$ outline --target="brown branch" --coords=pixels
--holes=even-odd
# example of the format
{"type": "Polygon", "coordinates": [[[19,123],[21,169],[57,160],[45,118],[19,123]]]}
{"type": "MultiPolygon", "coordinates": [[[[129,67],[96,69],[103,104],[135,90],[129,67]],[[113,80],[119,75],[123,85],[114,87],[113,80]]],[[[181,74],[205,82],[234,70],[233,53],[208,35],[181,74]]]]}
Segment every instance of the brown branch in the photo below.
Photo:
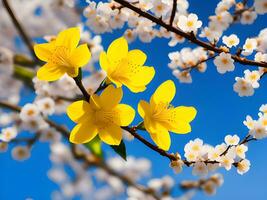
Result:
{"type": "Polygon", "coordinates": [[[12,9],[9,4],[8,0],[3,0],[3,4],[7,11],[14,25],[18,32],[21,36],[27,47],[34,60],[38,63],[39,62],[38,59],[35,54],[34,51],[30,37],[27,34],[25,30],[21,24],[18,20],[12,9]]]}
{"type": "MultiPolygon", "coordinates": [[[[152,15],[147,12],[142,11],[142,10],[128,2],[123,0],[115,0],[115,1],[124,6],[137,13],[141,16],[153,22],[162,27],[163,27],[167,30],[185,38],[193,43],[206,49],[212,51],[216,53],[220,53],[224,51],[221,48],[214,46],[211,44],[198,39],[196,37],[189,33],[183,32],[183,31],[172,26],[166,23],[160,19],[152,15]]],[[[237,62],[244,65],[255,66],[257,66],[267,68],[267,63],[265,62],[258,62],[251,60],[244,58],[246,57],[242,57],[232,54],[231,55],[232,59],[237,62]]]]}
{"type": "Polygon", "coordinates": [[[170,19],[170,23],[169,21],[170,26],[172,26],[175,16],[177,7],[177,0],[173,0],[173,5],[170,19]]]}
{"type": "Polygon", "coordinates": [[[157,146],[152,144],[149,142],[144,138],[136,132],[136,127],[131,127],[133,128],[127,127],[121,127],[128,132],[144,144],[148,147],[156,152],[157,152],[161,155],[170,159],[170,161],[177,160],[177,159],[174,154],[171,154],[158,147],[157,146]]]}

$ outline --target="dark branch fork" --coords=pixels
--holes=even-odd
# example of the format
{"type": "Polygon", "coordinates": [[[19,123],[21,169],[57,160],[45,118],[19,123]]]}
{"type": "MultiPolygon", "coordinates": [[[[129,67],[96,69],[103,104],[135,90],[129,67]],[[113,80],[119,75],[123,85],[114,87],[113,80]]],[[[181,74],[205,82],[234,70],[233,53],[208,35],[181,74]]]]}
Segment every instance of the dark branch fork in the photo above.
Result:
{"type": "MultiPolygon", "coordinates": [[[[113,0],[115,1],[125,7],[126,7],[135,12],[141,16],[153,22],[169,31],[174,33],[185,38],[195,44],[204,48],[204,49],[212,51],[216,53],[220,53],[224,50],[220,48],[211,44],[198,39],[196,36],[190,33],[183,32],[183,31],[179,29],[174,27],[171,25],[164,22],[161,18],[157,18],[149,13],[143,11],[137,7],[126,1],[122,0],[113,0]]],[[[267,68],[267,63],[265,62],[258,62],[251,60],[244,58],[246,57],[241,57],[237,55],[233,54],[231,54],[232,59],[237,62],[241,64],[246,65],[262,67],[267,68]]]]}

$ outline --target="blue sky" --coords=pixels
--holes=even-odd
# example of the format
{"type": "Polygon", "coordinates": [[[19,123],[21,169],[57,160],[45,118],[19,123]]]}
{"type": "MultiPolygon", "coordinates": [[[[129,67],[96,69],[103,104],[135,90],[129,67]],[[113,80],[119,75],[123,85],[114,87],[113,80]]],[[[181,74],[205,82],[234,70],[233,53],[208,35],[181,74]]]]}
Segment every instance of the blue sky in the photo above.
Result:
{"type": "MultiPolygon", "coordinates": [[[[233,91],[234,78],[237,76],[243,76],[243,71],[247,68],[253,69],[253,67],[247,67],[235,63],[236,69],[233,73],[227,73],[223,75],[218,74],[212,62],[208,62],[208,69],[204,74],[195,72],[192,73],[193,79],[193,84],[180,84],[179,81],[172,76],[171,71],[166,67],[169,61],[168,56],[168,52],[178,50],[186,46],[196,47],[187,42],[172,48],[168,47],[166,39],[155,39],[151,44],[144,44],[137,41],[130,45],[130,49],[139,48],[146,52],[148,57],[146,64],[155,67],[156,71],[155,77],[145,92],[137,94],[132,94],[124,87],[124,97],[123,102],[132,105],[135,109],[140,99],[148,100],[158,85],[165,80],[171,79],[175,81],[177,92],[172,105],[181,105],[194,106],[198,109],[198,114],[192,125],[192,132],[187,135],[179,135],[171,134],[172,140],[171,152],[179,152],[183,153],[183,147],[189,140],[199,137],[207,143],[214,145],[223,142],[224,136],[228,134],[237,134],[243,138],[247,133],[247,129],[242,123],[248,113],[256,117],[261,104],[267,103],[267,89],[265,77],[260,81],[261,87],[255,91],[255,95],[251,97],[241,98],[233,91]]],[[[0,186],[0,199],[10,200],[17,199],[23,199],[30,197],[40,200],[50,198],[50,193],[58,187],[48,179],[46,174],[51,165],[48,158],[48,145],[41,143],[34,146],[30,160],[20,163],[11,159],[10,152],[0,155],[0,169],[1,173],[0,186]]],[[[265,200],[267,195],[266,184],[267,174],[266,170],[267,164],[265,152],[267,152],[266,139],[249,144],[249,151],[246,157],[251,160],[252,165],[250,171],[246,174],[242,176],[237,174],[235,168],[228,172],[224,170],[220,170],[225,176],[225,183],[218,191],[216,196],[212,197],[207,197],[202,194],[198,194],[196,199],[202,200],[207,199],[222,200],[239,198],[245,200],[255,199],[260,200],[265,200]]],[[[156,177],[160,177],[166,174],[172,175],[178,184],[180,180],[188,179],[197,179],[191,175],[191,169],[185,169],[183,174],[174,175],[169,167],[168,159],[164,158],[152,151],[136,140],[130,142],[126,142],[128,154],[136,156],[149,158],[152,162],[153,166],[152,175],[156,177]]],[[[236,33],[240,38],[242,44],[246,38],[258,35],[259,31],[266,26],[266,16],[258,16],[255,24],[243,26],[239,25],[235,25],[224,34],[236,33]]],[[[190,0],[190,11],[198,14],[200,19],[206,24],[208,16],[214,14],[214,9],[218,1],[203,0],[201,3],[197,0],[190,0]]],[[[111,34],[107,34],[103,36],[103,44],[106,49],[110,42],[121,35],[123,31],[115,31],[111,34]]],[[[27,94],[23,93],[24,96],[20,105],[32,100],[33,94],[27,94]]],[[[142,119],[137,115],[133,124],[136,124],[142,119]]],[[[140,133],[149,140],[148,134],[145,132],[140,133]]],[[[67,119],[67,124],[71,127],[72,123],[67,119]]],[[[113,152],[108,148],[104,148],[108,151],[113,152]]]]}

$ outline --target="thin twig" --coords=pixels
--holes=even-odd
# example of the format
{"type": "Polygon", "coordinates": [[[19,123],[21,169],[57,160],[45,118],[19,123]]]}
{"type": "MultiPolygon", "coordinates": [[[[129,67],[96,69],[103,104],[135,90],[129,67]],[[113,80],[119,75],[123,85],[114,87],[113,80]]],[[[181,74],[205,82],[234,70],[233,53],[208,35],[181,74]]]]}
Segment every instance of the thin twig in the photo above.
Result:
{"type": "Polygon", "coordinates": [[[182,71],[191,70],[197,67],[201,64],[210,60],[216,57],[218,55],[214,55],[212,56],[211,56],[206,59],[198,61],[195,65],[189,67],[183,68],[182,67],[182,71]]]}
{"type": "Polygon", "coordinates": [[[173,5],[170,19],[170,23],[168,23],[172,26],[175,16],[177,7],[177,0],[173,0],[173,5]]]}
{"type": "Polygon", "coordinates": [[[18,20],[12,9],[9,4],[8,0],[3,0],[3,4],[7,11],[14,25],[18,32],[21,36],[27,47],[34,60],[37,63],[39,63],[38,59],[35,54],[34,51],[30,37],[27,34],[25,30],[21,24],[18,20]]]}

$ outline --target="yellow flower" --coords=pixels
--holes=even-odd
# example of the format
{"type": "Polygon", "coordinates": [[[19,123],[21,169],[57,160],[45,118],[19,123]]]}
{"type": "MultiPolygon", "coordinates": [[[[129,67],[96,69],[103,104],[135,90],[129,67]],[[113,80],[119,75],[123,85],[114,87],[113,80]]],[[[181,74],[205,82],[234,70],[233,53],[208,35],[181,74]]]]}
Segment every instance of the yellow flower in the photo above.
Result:
{"type": "Polygon", "coordinates": [[[138,105],[138,111],[140,115],[144,120],[145,129],[149,132],[152,139],[159,147],[165,150],[169,149],[171,142],[170,136],[168,131],[176,133],[183,134],[187,133],[191,131],[191,127],[189,123],[195,118],[197,112],[194,107],[187,107],[183,106],[175,107],[171,106],[170,103],[175,96],[176,90],[174,83],[170,79],[160,85],[152,96],[149,103],[145,101],[141,100],[138,105]]]}
{"type": "Polygon", "coordinates": [[[153,79],[155,72],[154,67],[149,67],[143,66],[146,60],[146,54],[140,50],[135,49],[135,50],[128,51],[128,46],[127,42],[125,38],[121,37],[112,42],[108,48],[107,52],[101,52],[100,57],[100,65],[103,70],[106,71],[108,79],[112,82],[118,87],[124,85],[130,89],[131,91],[136,93],[144,91],[146,89],[146,85],[153,79]]]}
{"type": "Polygon", "coordinates": [[[72,77],[77,77],[79,72],[79,68],[87,64],[91,57],[91,54],[88,48],[87,44],[82,44],[77,47],[80,39],[80,31],[78,27],[73,27],[75,28],[70,28],[59,33],[57,37],[53,40],[48,43],[38,44],[34,46],[34,50],[37,57],[43,61],[47,63],[39,69],[37,73],[37,77],[41,80],[54,81],[58,79],[66,73],[72,77]]]}
{"type": "Polygon", "coordinates": [[[127,126],[133,121],[135,114],[135,110],[128,105],[124,104],[119,104],[122,98],[123,93],[121,88],[114,88],[114,86],[110,85],[102,92],[100,96],[93,94],[90,99],[89,103],[83,100],[72,103],[67,109],[67,113],[71,120],[78,123],[71,132],[70,137],[70,141],[77,144],[86,143],[93,139],[98,133],[100,138],[104,142],[110,145],[119,145],[122,139],[122,130],[120,126],[127,126]]]}

